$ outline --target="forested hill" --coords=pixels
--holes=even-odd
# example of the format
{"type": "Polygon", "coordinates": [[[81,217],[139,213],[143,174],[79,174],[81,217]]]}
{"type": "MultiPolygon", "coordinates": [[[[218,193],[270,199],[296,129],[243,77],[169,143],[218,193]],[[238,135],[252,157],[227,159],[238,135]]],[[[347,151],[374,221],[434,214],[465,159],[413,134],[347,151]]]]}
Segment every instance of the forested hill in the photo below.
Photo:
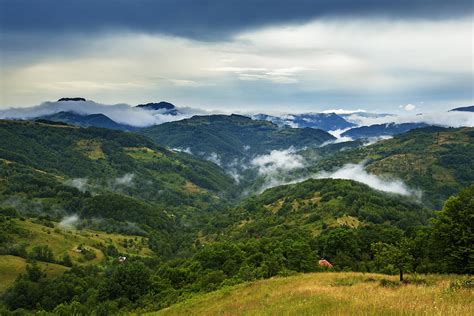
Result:
{"type": "Polygon", "coordinates": [[[195,116],[189,119],[167,123],[143,129],[138,132],[153,139],[159,144],[190,151],[194,154],[204,158],[214,157],[225,165],[236,159],[244,159],[263,154],[275,149],[286,149],[292,146],[296,148],[311,147],[316,147],[327,141],[334,140],[333,136],[321,130],[309,128],[300,129],[285,127],[280,127],[270,122],[254,120],[244,116],[236,115],[213,115],[209,116],[195,116]]]}
{"type": "Polygon", "coordinates": [[[410,131],[396,136],[392,139],[381,141],[369,146],[342,151],[315,162],[306,172],[317,172],[321,170],[335,170],[347,163],[365,163],[367,172],[402,179],[410,188],[421,190],[422,198],[426,205],[434,209],[439,209],[444,201],[451,195],[459,192],[462,188],[474,183],[474,128],[453,128],[427,127],[410,131]]]}
{"type": "Polygon", "coordinates": [[[236,193],[232,179],[214,164],[192,158],[192,156],[171,151],[157,145],[143,136],[119,131],[95,128],[80,128],[59,123],[52,124],[25,122],[0,121],[0,156],[2,163],[2,171],[9,177],[17,177],[17,181],[23,181],[16,176],[20,174],[24,177],[31,176],[28,168],[66,185],[77,188],[81,191],[99,192],[109,191],[132,196],[168,207],[186,206],[191,207],[203,207],[219,200],[230,192],[236,193]]]}

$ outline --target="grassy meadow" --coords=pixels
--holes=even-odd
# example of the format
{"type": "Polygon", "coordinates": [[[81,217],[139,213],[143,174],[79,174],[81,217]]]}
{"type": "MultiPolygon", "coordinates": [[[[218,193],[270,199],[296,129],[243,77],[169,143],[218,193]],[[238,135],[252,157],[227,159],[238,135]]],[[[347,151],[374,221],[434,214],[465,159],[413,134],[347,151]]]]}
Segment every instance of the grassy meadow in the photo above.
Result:
{"type": "MultiPolygon", "coordinates": [[[[0,255],[0,280],[2,280],[0,283],[0,294],[2,293],[13,284],[15,280],[18,276],[26,271],[27,261],[26,259],[15,256],[5,255],[0,255]]],[[[38,262],[39,267],[46,273],[47,277],[56,277],[65,272],[68,268],[58,264],[50,263],[38,262]]]]}
{"type": "MultiPolygon", "coordinates": [[[[103,263],[105,257],[100,248],[103,246],[112,245],[121,253],[145,257],[152,255],[152,251],[148,248],[146,238],[139,236],[129,236],[113,233],[109,233],[91,230],[85,230],[67,229],[59,227],[57,223],[54,224],[55,227],[48,227],[30,220],[25,220],[11,219],[20,228],[29,233],[26,235],[13,235],[15,242],[19,244],[25,244],[27,251],[30,251],[36,246],[48,245],[54,255],[55,260],[60,261],[62,257],[67,253],[70,257],[72,262],[77,265],[91,265],[103,263]],[[85,260],[80,252],[79,254],[76,250],[81,244],[96,255],[92,260],[85,260]]],[[[8,287],[12,285],[17,277],[25,271],[28,263],[26,259],[17,256],[7,255],[0,255],[0,293],[4,292],[8,287]]],[[[62,265],[38,261],[38,264],[48,277],[54,277],[58,276],[70,268],[62,265]]]]}
{"type": "Polygon", "coordinates": [[[150,315],[309,315],[473,315],[474,307],[474,291],[471,284],[471,288],[459,286],[468,278],[464,276],[436,275],[408,276],[408,284],[400,284],[395,276],[389,276],[377,274],[367,274],[347,272],[337,273],[328,272],[306,274],[287,277],[280,277],[238,285],[233,287],[227,287],[214,292],[192,298],[150,315]]]}

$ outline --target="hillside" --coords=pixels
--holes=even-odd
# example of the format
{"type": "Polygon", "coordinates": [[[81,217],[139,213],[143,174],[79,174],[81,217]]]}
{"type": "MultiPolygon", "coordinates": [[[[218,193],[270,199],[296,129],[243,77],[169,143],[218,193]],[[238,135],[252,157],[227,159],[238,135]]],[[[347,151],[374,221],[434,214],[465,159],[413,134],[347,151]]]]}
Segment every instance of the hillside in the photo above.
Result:
{"type": "Polygon", "coordinates": [[[384,136],[391,136],[404,133],[417,128],[427,127],[429,124],[421,123],[402,123],[398,124],[394,123],[389,123],[385,124],[379,124],[367,126],[364,126],[353,128],[341,134],[341,136],[346,137],[350,137],[354,139],[365,138],[374,138],[384,136]]]}
{"type": "Polygon", "coordinates": [[[392,139],[385,140],[369,146],[345,150],[314,162],[311,167],[296,175],[319,172],[323,170],[329,171],[338,169],[348,163],[364,163],[367,171],[371,173],[401,179],[411,188],[421,190],[423,201],[430,207],[435,209],[440,208],[444,200],[464,187],[474,182],[474,134],[474,128],[452,128],[429,127],[413,130],[396,136],[392,139]]]}
{"type": "Polygon", "coordinates": [[[58,222],[67,216],[76,215],[80,218],[78,224],[82,227],[103,231],[135,235],[145,235],[151,239],[150,246],[157,256],[168,258],[188,252],[193,245],[195,230],[207,222],[203,218],[225,204],[239,194],[233,180],[214,164],[198,160],[187,154],[173,152],[158,146],[143,136],[111,130],[92,128],[86,129],[68,125],[31,122],[20,122],[0,121],[0,207],[9,207],[28,217],[47,217],[58,222]]]}
{"type": "Polygon", "coordinates": [[[79,230],[71,226],[64,226],[58,223],[45,219],[26,219],[12,218],[8,219],[2,218],[0,225],[2,232],[0,236],[0,275],[1,283],[0,292],[2,292],[13,283],[17,276],[25,272],[26,266],[32,259],[37,260],[40,267],[44,269],[49,277],[57,277],[66,271],[73,265],[97,265],[116,260],[120,256],[133,256],[150,257],[153,253],[148,247],[148,239],[142,236],[124,235],[87,229],[79,230]],[[15,254],[10,255],[5,253],[15,254]]]}
{"type": "Polygon", "coordinates": [[[153,139],[156,143],[190,152],[198,156],[224,165],[228,165],[235,161],[245,160],[257,155],[265,154],[276,149],[286,149],[292,146],[296,148],[315,147],[327,141],[336,139],[331,135],[321,130],[308,128],[298,129],[286,127],[279,127],[271,122],[254,120],[240,115],[213,115],[209,116],[196,116],[185,120],[167,123],[142,129],[138,132],[153,139]]]}
{"type": "Polygon", "coordinates": [[[299,183],[276,187],[268,190],[259,195],[244,201],[237,211],[244,212],[240,216],[246,219],[241,223],[236,223],[239,231],[244,232],[248,235],[262,236],[266,234],[274,234],[278,231],[296,227],[309,230],[315,235],[319,235],[324,229],[333,227],[346,226],[353,228],[361,227],[367,224],[386,224],[406,228],[413,226],[425,224],[431,213],[414,200],[396,195],[377,191],[361,183],[349,180],[331,179],[312,179],[299,183]]]}
{"type": "Polygon", "coordinates": [[[457,289],[453,286],[466,278],[459,276],[425,276],[413,278],[413,282],[420,279],[428,284],[419,282],[405,285],[398,285],[394,278],[376,274],[348,273],[314,273],[287,277],[278,277],[267,280],[247,283],[232,287],[227,287],[212,293],[197,296],[151,315],[287,315],[422,315],[470,315],[474,307],[474,297],[469,289],[457,289]],[[389,284],[384,287],[380,284],[389,284]]]}
{"type": "Polygon", "coordinates": [[[156,145],[148,139],[138,135],[105,129],[89,128],[85,129],[72,126],[42,123],[0,121],[0,157],[9,177],[13,174],[7,172],[8,168],[21,169],[29,168],[35,170],[60,182],[83,191],[99,192],[104,191],[112,191],[168,206],[188,205],[193,206],[208,204],[212,201],[217,201],[233,187],[233,180],[214,164],[194,159],[189,155],[173,152],[156,145]]]}
{"type": "Polygon", "coordinates": [[[453,111],[470,112],[474,112],[474,106],[467,106],[465,107],[461,107],[455,108],[449,111],[453,111]]]}

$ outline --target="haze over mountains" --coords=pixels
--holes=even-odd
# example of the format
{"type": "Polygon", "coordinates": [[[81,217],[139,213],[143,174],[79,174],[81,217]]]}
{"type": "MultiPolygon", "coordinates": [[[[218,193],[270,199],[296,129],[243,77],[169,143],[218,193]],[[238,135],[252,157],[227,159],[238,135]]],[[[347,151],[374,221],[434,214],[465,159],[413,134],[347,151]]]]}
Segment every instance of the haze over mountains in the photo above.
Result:
{"type": "MultiPolygon", "coordinates": [[[[195,108],[177,107],[171,103],[163,101],[155,103],[140,104],[136,106],[132,106],[125,104],[106,105],[75,96],[74,98],[62,98],[55,102],[45,102],[37,106],[22,108],[11,108],[0,111],[0,118],[7,119],[30,119],[44,117],[63,112],[71,112],[80,115],[102,114],[119,124],[123,124],[123,130],[128,128],[125,126],[138,127],[145,127],[188,118],[196,115],[231,114],[220,112],[210,112],[195,108]]],[[[461,107],[442,114],[438,112],[429,113],[405,114],[372,113],[359,110],[352,111],[339,109],[326,111],[319,113],[294,113],[278,114],[262,113],[258,114],[244,113],[235,113],[251,117],[257,120],[268,120],[280,126],[287,125],[294,128],[302,128],[307,127],[321,129],[325,131],[345,131],[350,128],[390,123],[400,124],[405,123],[422,123],[449,127],[474,126],[474,117],[470,113],[466,116],[466,112],[472,112],[472,107],[461,107]]],[[[398,128],[391,126],[389,134],[396,134],[398,128]]],[[[70,119],[72,124],[75,119],[66,117],[62,113],[64,121],[70,119]]],[[[86,124],[82,120],[78,115],[77,119],[78,124],[86,124]]],[[[408,124],[399,130],[405,131],[409,129],[408,124]]],[[[58,120],[60,117],[50,116],[51,120],[58,120]]],[[[374,127],[376,133],[380,127],[374,127]]],[[[334,134],[339,136],[342,132],[334,134]]]]}

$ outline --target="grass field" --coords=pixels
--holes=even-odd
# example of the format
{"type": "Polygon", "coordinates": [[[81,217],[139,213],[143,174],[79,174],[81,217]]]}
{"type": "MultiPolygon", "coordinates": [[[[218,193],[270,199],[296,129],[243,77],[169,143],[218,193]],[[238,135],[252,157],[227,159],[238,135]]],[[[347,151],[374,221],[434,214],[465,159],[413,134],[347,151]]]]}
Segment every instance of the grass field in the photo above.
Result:
{"type": "MultiPolygon", "coordinates": [[[[7,288],[11,286],[15,280],[20,274],[25,272],[27,263],[26,259],[14,256],[6,255],[2,255],[0,258],[0,293],[4,292],[7,288]]],[[[48,277],[55,277],[65,272],[68,268],[60,265],[49,263],[45,263],[39,262],[38,264],[43,271],[45,271],[48,277]]]]}
{"type": "MultiPolygon", "coordinates": [[[[55,227],[50,227],[27,220],[23,221],[15,219],[12,220],[15,225],[28,232],[28,236],[18,235],[11,235],[16,244],[26,244],[26,249],[29,253],[33,247],[48,245],[54,255],[54,259],[59,262],[65,254],[69,254],[73,263],[79,265],[84,265],[101,264],[104,259],[104,255],[99,245],[114,245],[120,253],[131,255],[148,256],[153,252],[148,248],[146,238],[139,236],[129,236],[90,230],[80,230],[60,228],[57,223],[54,223],[55,227]],[[95,258],[89,260],[85,259],[83,254],[76,250],[81,245],[95,254],[95,258]]],[[[7,255],[0,255],[0,293],[6,290],[25,269],[27,264],[26,259],[20,257],[7,255]]],[[[58,264],[42,262],[38,261],[39,266],[45,271],[48,277],[54,277],[60,275],[69,268],[58,264]]]]}
{"type": "Polygon", "coordinates": [[[419,277],[410,284],[398,284],[396,277],[374,274],[350,273],[315,273],[258,281],[221,289],[217,291],[192,298],[151,315],[473,315],[474,309],[474,289],[461,288],[457,289],[450,286],[452,282],[460,281],[467,278],[462,276],[442,276],[432,275],[419,277]],[[382,279],[389,280],[384,287],[381,283],[382,279]]]}
{"type": "Polygon", "coordinates": [[[24,242],[28,245],[27,249],[30,250],[35,246],[48,245],[54,253],[55,259],[60,260],[67,252],[75,264],[100,264],[105,257],[98,247],[99,244],[106,245],[114,245],[119,252],[143,256],[148,256],[153,252],[148,248],[146,240],[142,241],[143,237],[137,236],[128,236],[117,234],[88,230],[63,229],[56,224],[54,229],[46,226],[29,221],[23,221],[15,220],[15,223],[20,227],[30,232],[31,236],[25,240],[21,237],[17,236],[14,240],[19,243],[24,242]],[[74,250],[81,244],[87,247],[88,249],[96,254],[96,258],[89,261],[81,259],[82,255],[74,250]]]}

